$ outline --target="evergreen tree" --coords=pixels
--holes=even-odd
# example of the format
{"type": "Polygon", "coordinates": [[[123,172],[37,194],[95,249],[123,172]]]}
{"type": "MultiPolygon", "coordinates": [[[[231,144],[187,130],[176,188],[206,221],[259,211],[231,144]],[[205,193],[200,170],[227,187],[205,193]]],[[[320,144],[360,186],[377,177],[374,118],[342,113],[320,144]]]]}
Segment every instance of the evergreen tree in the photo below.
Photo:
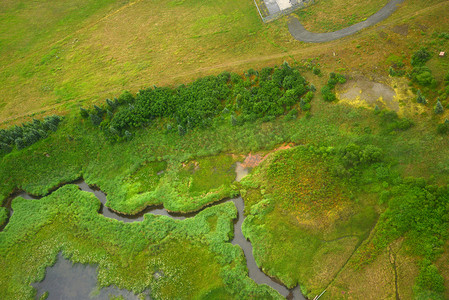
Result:
{"type": "Polygon", "coordinates": [[[310,103],[309,103],[302,98],[301,97],[300,103],[300,107],[303,111],[307,111],[310,110],[311,106],[310,103]]]}
{"type": "Polygon", "coordinates": [[[179,125],[178,126],[178,133],[181,137],[182,136],[186,134],[186,131],[183,126],[179,125]]]}
{"type": "Polygon", "coordinates": [[[426,104],[427,102],[425,98],[422,94],[420,90],[418,90],[417,95],[417,103],[426,104]]]}
{"type": "Polygon", "coordinates": [[[231,115],[231,122],[232,126],[236,126],[238,123],[236,117],[233,115],[231,115]]]}
{"type": "Polygon", "coordinates": [[[95,110],[97,111],[97,115],[100,117],[102,117],[104,115],[105,111],[101,108],[96,105],[94,105],[95,110]]]}
{"type": "Polygon", "coordinates": [[[375,105],[375,106],[374,110],[375,114],[379,114],[381,111],[378,105],[375,105]]]}
{"type": "Polygon", "coordinates": [[[130,141],[133,137],[132,133],[130,133],[130,132],[126,130],[125,132],[125,136],[126,140],[130,141]]]}
{"type": "Polygon", "coordinates": [[[435,115],[436,114],[440,114],[444,112],[444,109],[439,99],[438,97],[437,102],[434,108],[435,115]]]}
{"type": "Polygon", "coordinates": [[[85,119],[89,117],[89,114],[87,110],[81,107],[80,106],[80,111],[81,117],[85,119]]]}
{"type": "Polygon", "coordinates": [[[116,103],[109,99],[106,99],[106,101],[112,112],[113,111],[114,111],[116,107],[116,103]]]}
{"type": "Polygon", "coordinates": [[[437,125],[437,132],[441,134],[447,134],[449,131],[449,121],[448,119],[444,119],[446,120],[442,123],[437,125]]]}
{"type": "Polygon", "coordinates": [[[96,114],[90,114],[90,119],[93,125],[95,126],[99,126],[101,124],[102,120],[103,119],[96,114]]]}
{"type": "Polygon", "coordinates": [[[45,138],[49,135],[48,134],[46,131],[39,129],[38,132],[41,139],[45,138]]]}
{"type": "Polygon", "coordinates": [[[3,153],[7,153],[11,152],[12,149],[8,144],[0,142],[0,153],[3,152],[3,153]]]}
{"type": "Polygon", "coordinates": [[[57,129],[57,126],[52,123],[49,123],[48,126],[49,126],[49,130],[53,131],[54,133],[57,129]]]}
{"type": "Polygon", "coordinates": [[[26,146],[23,139],[21,138],[17,138],[16,140],[15,138],[15,143],[18,150],[20,150],[26,147],[26,146]]]}
{"type": "Polygon", "coordinates": [[[112,126],[109,128],[109,132],[113,135],[119,136],[117,135],[119,135],[119,131],[113,127],[112,126]]]}

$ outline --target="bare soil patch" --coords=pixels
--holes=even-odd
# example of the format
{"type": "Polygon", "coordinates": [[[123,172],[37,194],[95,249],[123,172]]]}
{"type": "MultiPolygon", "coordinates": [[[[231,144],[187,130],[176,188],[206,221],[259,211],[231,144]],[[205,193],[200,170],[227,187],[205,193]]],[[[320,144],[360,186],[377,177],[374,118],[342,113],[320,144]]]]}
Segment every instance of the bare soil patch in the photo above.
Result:
{"type": "Polygon", "coordinates": [[[337,95],[341,102],[356,106],[370,107],[373,108],[377,105],[381,109],[387,109],[396,111],[400,110],[399,103],[395,98],[397,95],[394,89],[386,84],[373,81],[363,78],[359,78],[357,79],[350,80],[342,86],[337,87],[337,95]]]}
{"type": "Polygon", "coordinates": [[[399,25],[392,27],[392,31],[395,33],[405,36],[407,36],[408,35],[409,27],[407,24],[402,24],[404,25],[399,25]]]}

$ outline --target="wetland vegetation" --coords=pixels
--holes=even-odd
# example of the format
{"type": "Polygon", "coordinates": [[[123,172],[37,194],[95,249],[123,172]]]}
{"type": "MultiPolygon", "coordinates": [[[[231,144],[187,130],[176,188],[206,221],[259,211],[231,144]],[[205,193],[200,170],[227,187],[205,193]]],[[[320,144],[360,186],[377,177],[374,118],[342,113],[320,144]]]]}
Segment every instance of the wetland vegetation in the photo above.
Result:
{"type": "MultiPolygon", "coordinates": [[[[0,132],[0,266],[0,299],[30,299],[40,297],[35,288],[58,258],[97,267],[96,296],[102,288],[113,287],[128,291],[139,298],[168,299],[281,299],[285,294],[251,279],[244,251],[232,242],[240,204],[225,200],[241,196],[244,201],[243,237],[250,240],[258,268],[290,290],[297,286],[308,299],[327,291],[319,299],[449,299],[449,223],[448,60],[437,54],[449,46],[447,26],[448,1],[407,1],[385,24],[319,47],[293,43],[285,34],[285,19],[261,26],[246,2],[227,12],[230,2],[183,1],[161,3],[165,11],[152,11],[152,30],[145,43],[134,39],[126,50],[110,46],[123,43],[123,33],[99,46],[91,41],[106,36],[105,30],[135,29],[145,22],[135,17],[151,4],[142,2],[84,1],[84,9],[43,2],[34,13],[49,12],[49,6],[60,19],[48,17],[46,25],[61,29],[50,33],[23,21],[0,44],[1,62],[10,62],[1,69],[3,103],[0,107],[3,128],[0,132]],[[158,18],[162,14],[180,13],[176,28],[195,19],[185,32],[189,37],[178,44],[175,29],[167,32],[167,45],[158,35],[171,17],[158,18]],[[147,213],[132,222],[119,221],[98,213],[102,210],[125,217],[148,211],[148,207],[163,209],[175,215],[190,216],[185,219],[147,213]],[[105,203],[72,183],[80,179],[107,194],[105,203]],[[144,58],[149,41],[159,47],[151,63],[144,58]],[[12,121],[18,109],[36,98],[37,102],[23,110],[30,116],[12,121]],[[236,166],[250,170],[249,175],[236,177],[236,166]],[[23,190],[39,199],[14,197],[23,190]],[[219,33],[211,29],[210,24],[225,25],[219,33]],[[28,84],[30,90],[10,88],[28,84]],[[92,65],[83,61],[97,55],[92,65]],[[38,51],[44,42],[51,46],[38,51]],[[222,14],[210,14],[219,7],[222,14]],[[18,90],[8,99],[9,90],[18,90]],[[43,117],[56,113],[62,117],[43,117]]],[[[34,4],[5,1],[1,18],[12,21],[34,4]]],[[[356,14],[354,21],[370,15],[383,1],[374,1],[356,14]]],[[[328,22],[313,25],[326,29],[328,22]]],[[[8,27],[0,26],[0,32],[6,32],[8,27]]]]}

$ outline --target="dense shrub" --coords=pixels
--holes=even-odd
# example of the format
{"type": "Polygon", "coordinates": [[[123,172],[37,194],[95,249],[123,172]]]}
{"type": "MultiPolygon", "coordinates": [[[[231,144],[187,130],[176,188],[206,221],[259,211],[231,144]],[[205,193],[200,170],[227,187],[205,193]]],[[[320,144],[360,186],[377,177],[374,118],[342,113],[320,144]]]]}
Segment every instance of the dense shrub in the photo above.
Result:
{"type": "Polygon", "coordinates": [[[385,134],[390,133],[394,131],[403,131],[408,129],[414,125],[413,121],[409,119],[405,118],[399,118],[399,117],[395,111],[391,111],[383,110],[379,113],[381,121],[380,124],[383,129],[382,132],[385,134]]]}
{"type": "Polygon", "coordinates": [[[349,144],[349,145],[342,147],[339,151],[340,160],[346,168],[351,168],[356,167],[360,165],[367,164],[371,164],[380,161],[383,155],[383,151],[379,148],[375,146],[371,145],[361,146],[354,144],[349,144]]]}
{"type": "Polygon", "coordinates": [[[336,100],[336,96],[333,91],[335,87],[335,85],[339,83],[342,84],[346,82],[346,79],[343,75],[332,72],[331,71],[329,79],[326,85],[323,86],[321,90],[321,94],[324,101],[331,102],[336,100]]]}
{"type": "Polygon", "coordinates": [[[440,134],[445,134],[449,133],[449,121],[447,118],[443,123],[439,124],[438,124],[437,128],[437,132],[440,134]]]}
{"type": "Polygon", "coordinates": [[[336,95],[332,92],[331,88],[327,85],[326,85],[322,87],[321,92],[322,96],[324,101],[332,102],[332,101],[336,100],[336,95]]]}
{"type": "Polygon", "coordinates": [[[428,52],[426,48],[422,48],[416,52],[412,55],[411,62],[412,66],[416,67],[423,66],[429,59],[430,61],[431,56],[430,52],[428,52]]]}
{"type": "Polygon", "coordinates": [[[405,75],[405,70],[399,69],[395,69],[394,67],[390,66],[389,69],[389,75],[395,77],[400,77],[405,75]]]}
{"type": "Polygon", "coordinates": [[[389,201],[389,207],[379,222],[376,237],[372,240],[378,249],[384,248],[387,244],[401,236],[407,235],[407,243],[413,246],[413,253],[424,257],[432,261],[441,253],[444,243],[448,236],[449,222],[448,224],[449,208],[447,205],[449,198],[449,192],[447,188],[438,188],[434,186],[426,186],[425,181],[416,180],[406,181],[402,184],[391,189],[391,198],[389,201]]]}
{"type": "Polygon", "coordinates": [[[423,86],[436,87],[437,83],[435,79],[432,74],[431,70],[428,67],[424,66],[421,66],[413,68],[409,75],[409,76],[412,80],[413,81],[423,86]]]}
{"type": "Polygon", "coordinates": [[[439,273],[437,267],[428,260],[424,260],[422,264],[420,272],[416,279],[415,288],[415,294],[421,295],[423,294],[427,295],[424,298],[431,299],[435,297],[429,297],[430,295],[435,294],[437,295],[442,293],[445,289],[443,276],[439,273]]]}
{"type": "MultiPolygon", "coordinates": [[[[295,105],[308,90],[307,82],[297,69],[290,67],[287,62],[278,67],[261,69],[260,73],[251,69],[246,72],[247,79],[243,80],[239,75],[233,73],[225,72],[217,76],[210,76],[199,79],[189,85],[182,85],[174,89],[153,87],[141,90],[134,97],[130,92],[125,92],[117,99],[113,101],[107,98],[106,103],[107,109],[96,106],[90,112],[81,108],[82,115],[89,114],[92,122],[95,126],[101,125],[105,134],[113,139],[118,140],[124,137],[124,131],[143,126],[147,124],[156,118],[164,118],[177,125],[179,135],[184,135],[188,130],[198,127],[203,128],[211,126],[214,118],[221,114],[231,114],[231,122],[234,126],[241,122],[250,122],[260,119],[267,121],[286,113],[295,105]]],[[[310,102],[313,96],[313,92],[308,92],[304,99],[306,105],[310,110],[310,102]]]]}
{"type": "Polygon", "coordinates": [[[332,89],[334,88],[336,84],[341,83],[339,84],[343,84],[347,81],[346,80],[345,76],[342,75],[337,73],[331,72],[330,75],[330,77],[327,83],[328,87],[329,85],[330,89],[332,89]]]}

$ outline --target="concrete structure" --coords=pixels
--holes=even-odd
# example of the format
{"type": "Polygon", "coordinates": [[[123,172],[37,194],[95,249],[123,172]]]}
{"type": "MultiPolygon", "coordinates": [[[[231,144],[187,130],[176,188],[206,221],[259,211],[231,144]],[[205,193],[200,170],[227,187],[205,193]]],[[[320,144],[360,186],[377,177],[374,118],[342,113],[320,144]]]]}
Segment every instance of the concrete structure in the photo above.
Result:
{"type": "Polygon", "coordinates": [[[284,15],[287,15],[294,11],[295,9],[304,7],[306,4],[314,2],[311,0],[263,0],[259,1],[255,0],[254,1],[261,17],[264,22],[268,22],[276,19],[284,15]],[[260,5],[257,4],[260,3],[260,5]]]}

